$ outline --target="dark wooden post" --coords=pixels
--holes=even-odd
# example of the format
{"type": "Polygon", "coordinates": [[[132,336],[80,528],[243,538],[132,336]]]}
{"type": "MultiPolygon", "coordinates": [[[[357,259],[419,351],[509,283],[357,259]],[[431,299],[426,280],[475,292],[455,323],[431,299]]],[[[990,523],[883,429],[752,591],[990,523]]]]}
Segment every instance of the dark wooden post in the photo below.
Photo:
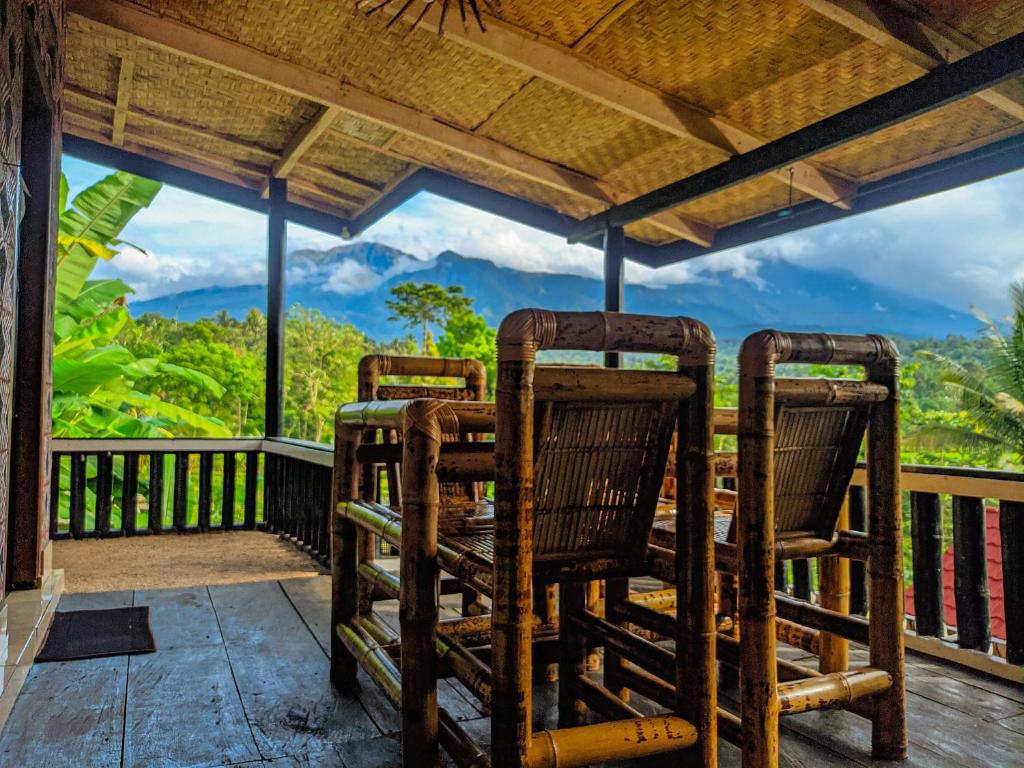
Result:
{"type": "MultiPolygon", "coordinates": [[[[606,230],[604,244],[604,311],[620,312],[624,310],[624,262],[625,240],[624,231],[620,226],[606,230]]],[[[620,353],[612,352],[605,352],[605,366],[611,368],[620,368],[622,363],[622,357],[620,353]]]]}
{"type": "Polygon", "coordinates": [[[1024,664],[1024,502],[1002,501],[1000,505],[1000,522],[1005,604],[1007,661],[1014,664],[1024,664]]]}
{"type": "MultiPolygon", "coordinates": [[[[24,205],[20,222],[13,220],[19,214],[4,210],[8,228],[18,230],[19,248],[15,280],[11,280],[12,264],[0,289],[13,300],[17,281],[15,317],[7,316],[3,324],[17,328],[14,359],[12,414],[9,437],[10,483],[2,501],[9,502],[8,538],[9,542],[7,584],[14,588],[38,588],[43,572],[42,552],[46,544],[50,463],[49,448],[51,421],[53,323],[61,143],[57,103],[42,41],[36,41],[26,16],[26,43],[23,48],[23,82],[14,87],[22,89],[21,172],[24,205]]],[[[20,14],[24,4],[15,4],[12,12],[20,14]]],[[[17,188],[17,170],[10,170],[17,188]]]]}
{"type": "MultiPolygon", "coordinates": [[[[624,308],[624,261],[625,239],[624,230],[619,226],[606,231],[604,239],[604,310],[612,312],[621,312],[624,308]]],[[[606,688],[624,700],[628,700],[630,692],[622,685],[619,673],[623,664],[622,658],[606,647],[604,659],[604,681],[606,688]]],[[[605,597],[606,605],[619,605],[628,599],[629,586],[628,579],[618,578],[608,578],[605,583],[605,597]]],[[[623,354],[616,352],[604,352],[604,363],[607,368],[621,368],[623,361],[623,354]]]]}
{"type": "Polygon", "coordinates": [[[281,436],[283,428],[283,398],[284,328],[285,316],[284,299],[285,287],[286,225],[287,183],[285,179],[271,178],[269,182],[267,320],[265,398],[265,425],[264,434],[268,436],[281,436]]]}
{"type": "Polygon", "coordinates": [[[914,592],[914,609],[917,635],[938,636],[943,635],[942,534],[940,497],[934,493],[911,492],[910,496],[911,504],[911,527],[914,592]]]}
{"type": "Polygon", "coordinates": [[[990,641],[989,595],[986,560],[986,525],[984,500],[980,498],[953,496],[954,561],[954,586],[957,620],[957,641],[961,648],[987,651],[990,641]]]}

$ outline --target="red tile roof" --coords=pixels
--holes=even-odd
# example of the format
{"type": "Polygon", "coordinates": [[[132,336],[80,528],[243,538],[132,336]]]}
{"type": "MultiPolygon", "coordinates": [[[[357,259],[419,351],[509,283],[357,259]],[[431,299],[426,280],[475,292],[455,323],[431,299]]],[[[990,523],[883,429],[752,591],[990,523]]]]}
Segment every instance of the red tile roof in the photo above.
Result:
{"type": "MultiPolygon", "coordinates": [[[[994,638],[1005,639],[1006,633],[1001,548],[999,524],[999,510],[989,506],[986,511],[986,550],[987,570],[990,600],[991,633],[994,638]]],[[[954,554],[951,545],[942,557],[944,618],[947,625],[956,626],[956,611],[954,589],[954,554]]],[[[905,591],[905,610],[908,615],[914,616],[914,588],[911,584],[905,591]]]]}

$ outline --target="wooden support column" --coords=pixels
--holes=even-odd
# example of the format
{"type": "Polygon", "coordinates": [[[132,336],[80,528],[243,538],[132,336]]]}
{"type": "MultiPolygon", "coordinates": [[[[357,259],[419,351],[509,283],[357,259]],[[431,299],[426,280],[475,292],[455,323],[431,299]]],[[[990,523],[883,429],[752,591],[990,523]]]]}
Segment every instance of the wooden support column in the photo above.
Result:
{"type": "MultiPolygon", "coordinates": [[[[604,243],[604,311],[622,312],[624,307],[624,270],[625,236],[623,227],[612,227],[605,232],[604,243]]],[[[605,352],[605,366],[611,368],[620,368],[622,363],[621,353],[605,352]]]]}
{"type": "Polygon", "coordinates": [[[285,281],[287,180],[271,178],[269,184],[268,249],[267,335],[265,387],[265,424],[264,435],[269,436],[280,436],[283,430],[284,364],[284,334],[285,314],[284,303],[285,281]]]}
{"type": "Polygon", "coordinates": [[[39,51],[33,43],[25,45],[21,137],[21,167],[24,207],[21,212],[17,269],[17,302],[13,324],[17,328],[13,383],[13,407],[10,444],[10,474],[7,584],[13,588],[37,588],[43,575],[43,552],[48,536],[53,323],[58,221],[57,206],[61,150],[54,103],[39,51]]]}
{"type": "MultiPolygon", "coordinates": [[[[625,235],[622,227],[614,227],[607,230],[604,235],[604,307],[605,311],[622,312],[624,307],[624,271],[625,235]]],[[[604,658],[604,686],[625,701],[629,700],[629,695],[621,680],[622,658],[606,646],[604,658]]],[[[622,604],[628,600],[629,583],[627,578],[611,578],[606,580],[605,591],[606,615],[608,606],[622,604]]],[[[623,354],[616,352],[604,352],[604,363],[607,368],[621,368],[623,361],[623,354]]]]}

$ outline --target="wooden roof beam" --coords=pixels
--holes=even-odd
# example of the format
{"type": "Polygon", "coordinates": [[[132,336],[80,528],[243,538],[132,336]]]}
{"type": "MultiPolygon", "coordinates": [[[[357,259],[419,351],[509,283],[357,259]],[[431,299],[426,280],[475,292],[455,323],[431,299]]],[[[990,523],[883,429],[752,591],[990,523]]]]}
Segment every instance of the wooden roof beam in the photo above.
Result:
{"type": "MultiPolygon", "coordinates": [[[[430,115],[340,82],[335,78],[220,37],[199,28],[173,21],[136,7],[111,0],[68,0],[68,11],[142,40],[151,45],[287,92],[325,107],[333,107],[526,179],[606,205],[622,202],[630,195],[574,170],[542,160],[495,141],[438,121],[430,115]]],[[[712,243],[715,228],[706,222],[674,212],[664,212],[651,217],[651,222],[671,234],[704,245],[712,243]]]]}
{"type": "MultiPolygon", "coordinates": [[[[807,7],[879,45],[896,53],[909,62],[927,70],[946,65],[978,51],[983,47],[965,35],[899,0],[799,0],[807,7]]],[[[977,98],[1024,122],[1024,87],[1019,83],[1010,82],[979,92],[977,98]]]]}
{"type": "Polygon", "coordinates": [[[624,226],[651,215],[718,192],[762,175],[771,170],[786,167],[800,160],[908,120],[969,96],[1024,73],[1024,33],[1020,33],[958,61],[930,72],[915,80],[789,134],[765,146],[640,196],[629,202],[583,220],[570,234],[570,242],[577,242],[614,227],[624,226]]]}
{"type": "MultiPolygon", "coordinates": [[[[744,153],[768,143],[767,139],[732,121],[664,93],[654,90],[593,64],[569,48],[528,33],[487,15],[485,19],[486,33],[474,25],[449,24],[444,31],[444,36],[489,57],[602,104],[632,118],[720,153],[725,157],[744,153]]],[[[794,187],[814,197],[846,209],[851,207],[856,195],[856,184],[848,179],[809,162],[795,164],[792,182],[794,187]]],[[[441,11],[439,2],[423,16],[418,26],[437,34],[441,11]]],[[[401,3],[383,6],[380,13],[393,16],[402,8],[401,3]]],[[[778,171],[771,174],[788,185],[791,179],[788,171],[778,171]]],[[[404,14],[401,19],[410,25],[417,18],[417,14],[404,14]]],[[[363,0],[376,5],[378,0],[363,0]]]]}
{"type": "MultiPolygon", "coordinates": [[[[341,113],[340,108],[327,106],[320,108],[319,114],[305,125],[292,137],[271,169],[270,176],[276,178],[286,178],[305,153],[312,147],[320,136],[330,128],[341,113]]],[[[262,187],[261,195],[267,197],[269,193],[269,177],[262,187]]]]}
{"type": "Polygon", "coordinates": [[[129,106],[133,84],[136,54],[134,43],[130,43],[127,51],[122,55],[120,65],[114,112],[112,133],[111,137],[114,144],[119,146],[124,145],[125,127],[129,111],[129,106]]]}

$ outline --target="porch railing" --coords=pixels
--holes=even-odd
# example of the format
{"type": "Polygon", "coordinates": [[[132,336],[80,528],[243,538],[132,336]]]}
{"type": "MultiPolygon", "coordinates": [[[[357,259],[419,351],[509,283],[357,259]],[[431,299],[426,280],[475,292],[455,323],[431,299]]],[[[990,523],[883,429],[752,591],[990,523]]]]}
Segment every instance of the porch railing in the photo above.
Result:
{"type": "MultiPolygon", "coordinates": [[[[332,455],[330,447],[284,439],[239,439],[227,440],[55,440],[51,482],[50,536],[55,539],[124,536],[215,530],[258,529],[281,535],[323,562],[327,557],[332,455]]],[[[901,481],[911,526],[904,532],[908,582],[914,589],[907,613],[908,646],[1024,682],[1024,474],[977,469],[915,466],[904,466],[901,481]],[[992,637],[989,554],[997,550],[1001,556],[1003,637],[992,637]],[[953,591],[956,621],[945,615],[945,591],[953,591]],[[954,549],[952,575],[942,561],[950,542],[954,549]],[[987,539],[997,526],[998,544],[987,539]]],[[[796,598],[818,601],[820,563],[798,560],[778,567],[777,583],[796,598]]],[[[852,613],[864,614],[867,604],[867,580],[862,563],[850,563],[849,605],[852,613]]],[[[858,470],[849,497],[850,528],[863,531],[867,514],[862,475],[858,470]]]]}
{"type": "Polygon", "coordinates": [[[54,440],[51,470],[50,531],[51,539],[76,539],[231,530],[263,530],[281,535],[325,563],[328,552],[328,518],[332,455],[329,447],[281,439],[240,438],[225,440],[191,439],[136,439],[54,440]]]}
{"type": "MultiPolygon", "coordinates": [[[[908,594],[906,620],[907,647],[1024,683],[1024,474],[981,469],[903,465],[901,475],[905,511],[904,558],[908,594]],[[993,636],[992,607],[1003,621],[999,636],[993,636]],[[1001,561],[1001,575],[990,572],[990,566],[1001,561]],[[952,601],[956,618],[947,615],[946,605],[952,601]],[[1001,592],[1000,600],[992,601],[991,591],[1001,592]],[[952,558],[946,553],[952,545],[952,558]]],[[[776,564],[777,585],[800,600],[820,601],[821,561],[798,560],[776,564]]],[[[863,562],[850,561],[849,612],[862,615],[866,613],[868,581],[863,562]]],[[[850,492],[848,510],[851,530],[866,530],[866,498],[863,469],[856,472],[850,492]]]]}

